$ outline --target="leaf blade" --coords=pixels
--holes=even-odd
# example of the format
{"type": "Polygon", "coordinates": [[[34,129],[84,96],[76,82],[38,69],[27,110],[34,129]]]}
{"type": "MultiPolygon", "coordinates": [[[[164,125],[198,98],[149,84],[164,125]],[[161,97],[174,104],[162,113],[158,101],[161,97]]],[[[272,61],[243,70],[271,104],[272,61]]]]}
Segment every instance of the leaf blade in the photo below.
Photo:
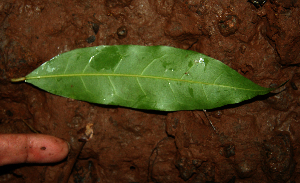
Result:
{"type": "Polygon", "coordinates": [[[237,103],[251,98],[257,95],[262,95],[271,91],[272,89],[262,87],[245,78],[232,69],[219,61],[197,52],[169,47],[163,46],[150,46],[150,47],[131,45],[119,45],[117,46],[101,46],[74,50],[57,56],[44,64],[26,76],[26,82],[30,83],[54,94],[62,96],[95,103],[117,105],[134,108],[156,110],[170,111],[204,109],[209,109],[224,106],[222,105],[237,103]]]}

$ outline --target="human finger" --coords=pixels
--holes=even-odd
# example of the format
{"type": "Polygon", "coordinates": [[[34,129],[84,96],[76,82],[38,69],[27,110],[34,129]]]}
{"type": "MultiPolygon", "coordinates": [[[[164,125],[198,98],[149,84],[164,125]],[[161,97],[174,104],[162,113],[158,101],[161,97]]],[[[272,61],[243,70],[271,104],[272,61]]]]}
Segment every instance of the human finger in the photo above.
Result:
{"type": "Polygon", "coordinates": [[[63,140],[56,137],[40,134],[0,134],[0,166],[8,164],[27,163],[51,163],[60,161],[64,159],[68,155],[69,149],[68,144],[63,140]]]}

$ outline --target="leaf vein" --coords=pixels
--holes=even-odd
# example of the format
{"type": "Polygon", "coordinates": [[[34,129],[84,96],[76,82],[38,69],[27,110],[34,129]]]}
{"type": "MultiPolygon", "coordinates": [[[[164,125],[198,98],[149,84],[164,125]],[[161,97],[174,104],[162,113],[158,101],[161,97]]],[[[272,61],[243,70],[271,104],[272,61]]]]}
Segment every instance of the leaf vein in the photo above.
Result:
{"type": "Polygon", "coordinates": [[[65,74],[68,68],[70,60],[68,58],[67,64],[65,68],[64,73],[65,74]]]}
{"type": "Polygon", "coordinates": [[[206,93],[204,88],[202,84],[201,87],[202,85],[202,89],[207,101],[209,102],[209,100],[206,93]]]}
{"type": "Polygon", "coordinates": [[[143,70],[140,75],[144,75],[143,74],[151,64],[152,64],[157,60],[165,56],[163,55],[159,57],[152,60],[143,70]]]}
{"type": "Polygon", "coordinates": [[[223,75],[223,73],[221,74],[217,77],[213,83],[214,85],[218,79],[223,75]]]}
{"type": "Polygon", "coordinates": [[[118,94],[117,91],[117,90],[110,77],[109,75],[108,78],[113,88],[114,92],[114,94],[122,99],[127,101],[131,101],[131,102],[134,100],[130,100],[126,99],[118,94]]]}
{"type": "Polygon", "coordinates": [[[50,75],[38,76],[26,77],[26,80],[35,79],[51,78],[60,77],[74,77],[89,76],[116,77],[127,77],[146,78],[151,79],[166,80],[182,82],[190,83],[195,84],[210,85],[218,87],[228,88],[237,90],[254,91],[266,91],[264,90],[258,90],[245,88],[241,88],[230,86],[217,84],[202,82],[201,81],[187,80],[175,78],[170,78],[158,76],[143,75],[129,74],[113,74],[107,73],[109,74],[103,73],[97,74],[97,73],[95,74],[64,74],[50,75]]]}
{"type": "Polygon", "coordinates": [[[80,78],[86,91],[89,92],[90,92],[87,88],[85,83],[83,79],[82,80],[82,75],[80,78]]]}
{"type": "Polygon", "coordinates": [[[108,79],[109,79],[111,86],[112,84],[113,90],[115,95],[119,96],[116,91],[117,91],[114,84],[113,83],[110,77],[108,75],[108,79]]]}
{"type": "Polygon", "coordinates": [[[113,71],[115,74],[115,72],[119,66],[123,59],[121,58],[117,65],[115,67],[113,71]]]}
{"type": "Polygon", "coordinates": [[[194,64],[184,73],[183,74],[180,79],[181,79],[185,76],[189,74],[190,69],[194,67],[194,64]]]}
{"type": "Polygon", "coordinates": [[[180,102],[176,96],[176,95],[172,87],[171,88],[171,83],[172,82],[168,81],[169,88],[170,88],[177,102],[177,103],[182,104],[184,104],[180,102]]]}
{"type": "Polygon", "coordinates": [[[141,89],[145,96],[146,95],[147,95],[143,88],[142,87],[140,83],[139,78],[136,78],[139,85],[141,89]]]}

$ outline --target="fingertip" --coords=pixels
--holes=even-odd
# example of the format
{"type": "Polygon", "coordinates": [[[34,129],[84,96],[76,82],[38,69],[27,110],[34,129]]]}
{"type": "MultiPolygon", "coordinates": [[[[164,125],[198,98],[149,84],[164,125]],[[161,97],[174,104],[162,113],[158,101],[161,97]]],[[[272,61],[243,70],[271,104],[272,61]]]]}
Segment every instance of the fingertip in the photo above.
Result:
{"type": "Polygon", "coordinates": [[[26,161],[32,163],[51,163],[58,162],[64,159],[68,155],[69,151],[69,147],[67,142],[59,138],[47,135],[42,135],[38,134],[37,136],[36,134],[29,137],[28,140],[29,143],[32,148],[28,150],[28,157],[26,161]]]}

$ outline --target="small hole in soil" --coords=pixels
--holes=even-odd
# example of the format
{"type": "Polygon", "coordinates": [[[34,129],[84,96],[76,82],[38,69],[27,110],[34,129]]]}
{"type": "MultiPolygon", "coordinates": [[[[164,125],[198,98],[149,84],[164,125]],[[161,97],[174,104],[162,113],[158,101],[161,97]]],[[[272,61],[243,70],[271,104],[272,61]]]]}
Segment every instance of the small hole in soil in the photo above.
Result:
{"type": "Polygon", "coordinates": [[[136,168],[134,166],[130,166],[130,170],[135,170],[136,168]]]}
{"type": "Polygon", "coordinates": [[[9,110],[7,110],[6,113],[7,116],[12,117],[13,115],[13,113],[9,110]]]}

